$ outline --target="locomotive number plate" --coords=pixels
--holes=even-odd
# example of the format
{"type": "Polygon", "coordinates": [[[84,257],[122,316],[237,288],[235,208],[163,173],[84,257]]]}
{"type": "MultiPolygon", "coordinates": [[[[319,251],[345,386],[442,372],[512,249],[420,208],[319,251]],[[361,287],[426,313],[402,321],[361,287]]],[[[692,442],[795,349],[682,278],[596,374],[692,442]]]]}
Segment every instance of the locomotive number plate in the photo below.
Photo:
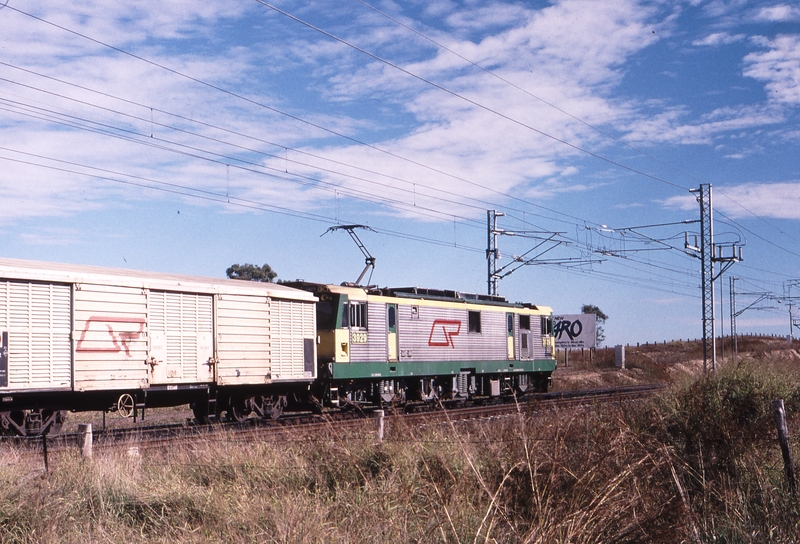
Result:
{"type": "Polygon", "coordinates": [[[368,336],[366,332],[351,332],[351,343],[356,344],[367,344],[368,336]]]}

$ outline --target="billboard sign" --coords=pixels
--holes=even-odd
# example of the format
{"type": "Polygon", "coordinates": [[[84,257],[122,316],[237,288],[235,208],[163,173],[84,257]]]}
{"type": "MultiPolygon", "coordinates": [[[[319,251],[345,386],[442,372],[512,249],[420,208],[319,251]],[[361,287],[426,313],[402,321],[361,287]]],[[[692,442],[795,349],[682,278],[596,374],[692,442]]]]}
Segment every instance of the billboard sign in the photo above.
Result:
{"type": "Polygon", "coordinates": [[[558,349],[573,349],[594,348],[596,340],[596,314],[578,314],[576,315],[566,315],[554,316],[554,325],[555,347],[558,349]]]}

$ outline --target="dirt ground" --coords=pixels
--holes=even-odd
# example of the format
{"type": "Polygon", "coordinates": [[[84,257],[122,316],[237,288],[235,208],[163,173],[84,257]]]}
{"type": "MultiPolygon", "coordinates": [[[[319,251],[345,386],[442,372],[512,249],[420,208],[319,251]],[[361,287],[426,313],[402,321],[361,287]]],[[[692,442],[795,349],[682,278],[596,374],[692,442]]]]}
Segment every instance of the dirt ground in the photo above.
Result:
{"type": "MultiPolygon", "coordinates": [[[[559,391],[652,383],[675,383],[700,374],[704,371],[702,341],[678,341],[625,347],[625,368],[616,368],[614,348],[601,348],[591,354],[587,351],[570,351],[566,362],[564,352],[560,350],[557,355],[559,365],[553,376],[553,391],[559,391]]],[[[730,339],[726,339],[724,347],[717,341],[717,369],[744,361],[794,360],[800,363],[800,340],[796,340],[790,345],[784,337],[743,336],[738,340],[735,352],[730,339]]],[[[710,354],[707,366],[711,367],[710,354]]]]}

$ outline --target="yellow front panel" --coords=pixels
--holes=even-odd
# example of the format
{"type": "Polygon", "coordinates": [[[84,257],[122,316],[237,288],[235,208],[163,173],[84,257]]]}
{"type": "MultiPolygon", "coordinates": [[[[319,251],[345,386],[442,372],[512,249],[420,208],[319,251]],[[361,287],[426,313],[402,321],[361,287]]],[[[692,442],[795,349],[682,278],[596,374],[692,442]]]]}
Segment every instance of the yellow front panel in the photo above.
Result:
{"type": "Polygon", "coordinates": [[[350,333],[349,329],[335,329],[334,335],[335,363],[350,363],[350,333]]]}
{"type": "Polygon", "coordinates": [[[397,333],[389,332],[387,336],[388,346],[388,361],[397,361],[398,357],[397,350],[397,333]]]}

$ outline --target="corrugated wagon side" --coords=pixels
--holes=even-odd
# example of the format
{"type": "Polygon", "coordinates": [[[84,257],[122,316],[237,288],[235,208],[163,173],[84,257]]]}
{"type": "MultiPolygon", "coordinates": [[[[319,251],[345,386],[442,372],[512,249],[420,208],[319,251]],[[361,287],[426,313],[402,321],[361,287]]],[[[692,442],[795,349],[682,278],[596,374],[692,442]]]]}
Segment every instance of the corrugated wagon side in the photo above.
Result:
{"type": "Polygon", "coordinates": [[[0,424],[5,430],[32,435],[59,423],[63,410],[115,410],[126,416],[148,407],[192,404],[199,418],[225,413],[238,419],[254,410],[267,417],[279,414],[289,395],[301,395],[316,376],[315,298],[307,293],[279,285],[99,268],[0,259],[0,424]]]}

